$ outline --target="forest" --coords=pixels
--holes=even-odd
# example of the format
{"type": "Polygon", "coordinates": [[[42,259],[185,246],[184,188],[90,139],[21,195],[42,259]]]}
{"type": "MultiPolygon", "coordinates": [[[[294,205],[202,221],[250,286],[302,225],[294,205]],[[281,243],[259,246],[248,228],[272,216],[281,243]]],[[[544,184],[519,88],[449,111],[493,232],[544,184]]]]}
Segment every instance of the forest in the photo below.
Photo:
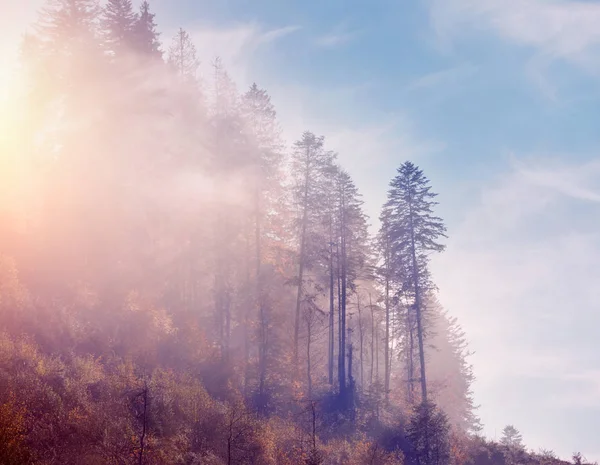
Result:
{"type": "Polygon", "coordinates": [[[0,117],[0,465],[186,464],[329,465],[493,465],[586,463],[579,453],[564,462],[550,450],[529,451],[515,426],[507,425],[498,443],[483,437],[472,390],[474,375],[466,333],[437,298],[435,280],[428,268],[432,255],[444,251],[447,232],[443,220],[435,215],[439,198],[423,170],[398,154],[398,170],[390,174],[387,199],[378,218],[367,218],[359,189],[323,136],[306,130],[296,141],[284,141],[269,93],[257,84],[239,91],[219,58],[200,64],[191,35],[184,29],[163,41],[149,2],[133,5],[131,0],[48,0],[20,44],[19,91],[11,95],[11,113],[0,117]]]}

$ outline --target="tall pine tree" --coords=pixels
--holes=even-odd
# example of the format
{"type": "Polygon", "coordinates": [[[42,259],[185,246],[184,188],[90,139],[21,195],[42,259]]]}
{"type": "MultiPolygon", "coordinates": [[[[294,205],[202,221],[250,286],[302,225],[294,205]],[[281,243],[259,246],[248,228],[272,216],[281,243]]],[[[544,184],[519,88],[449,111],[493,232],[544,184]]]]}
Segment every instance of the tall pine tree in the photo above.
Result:
{"type": "Polygon", "coordinates": [[[143,55],[156,58],[162,58],[162,53],[160,39],[159,40],[160,34],[157,30],[157,25],[155,21],[155,14],[151,13],[149,1],[145,0],[141,4],[139,14],[134,26],[134,46],[137,52],[143,55]]]}
{"type": "Polygon", "coordinates": [[[134,12],[131,0],[108,0],[104,9],[102,24],[107,48],[114,54],[118,54],[134,45],[134,40],[136,24],[138,20],[136,13],[134,12]]]}
{"type": "Polygon", "coordinates": [[[389,266],[392,270],[407,274],[403,279],[407,281],[413,292],[414,301],[410,308],[414,313],[419,351],[421,401],[426,403],[427,397],[424,339],[424,296],[426,291],[432,288],[428,266],[430,252],[442,252],[445,247],[438,241],[445,236],[446,229],[442,220],[433,214],[433,208],[438,204],[434,199],[438,195],[432,192],[428,180],[420,169],[411,162],[405,162],[398,170],[396,177],[391,182],[387,200],[382,213],[383,224],[382,229],[385,235],[385,242],[389,245],[388,254],[389,266]]]}
{"type": "Polygon", "coordinates": [[[190,37],[189,33],[181,27],[172,41],[168,54],[168,62],[171,66],[182,79],[189,82],[197,80],[197,73],[200,63],[197,54],[196,48],[190,37]]]}

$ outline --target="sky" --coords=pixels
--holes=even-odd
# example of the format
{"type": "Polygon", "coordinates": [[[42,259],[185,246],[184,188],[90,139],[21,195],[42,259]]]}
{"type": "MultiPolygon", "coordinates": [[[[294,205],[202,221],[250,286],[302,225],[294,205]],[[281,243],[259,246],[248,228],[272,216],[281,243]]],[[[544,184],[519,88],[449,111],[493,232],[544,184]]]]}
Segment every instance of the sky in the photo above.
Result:
{"type": "MultiPolygon", "coordinates": [[[[268,90],[276,106],[286,139],[291,143],[306,129],[325,136],[328,148],[338,151],[341,164],[353,175],[375,224],[389,181],[402,161],[411,160],[422,168],[439,194],[439,214],[447,221],[447,252],[433,259],[432,268],[442,304],[459,319],[469,337],[476,380],[474,390],[486,436],[499,438],[504,425],[515,424],[530,449],[548,448],[567,459],[575,450],[592,460],[600,460],[600,339],[596,336],[600,325],[600,132],[600,1],[566,0],[326,0],[283,1],[279,0],[153,0],[152,5],[166,44],[180,25],[191,32],[207,72],[212,57],[219,54],[242,90],[253,82],[268,90]]],[[[0,0],[0,97],[19,36],[35,16],[40,0],[0,0]]]]}

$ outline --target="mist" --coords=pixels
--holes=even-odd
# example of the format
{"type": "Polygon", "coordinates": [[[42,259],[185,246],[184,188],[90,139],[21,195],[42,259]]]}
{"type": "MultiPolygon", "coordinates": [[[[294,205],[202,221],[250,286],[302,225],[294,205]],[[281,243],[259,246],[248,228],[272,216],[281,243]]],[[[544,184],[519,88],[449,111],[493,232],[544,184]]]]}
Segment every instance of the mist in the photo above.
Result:
{"type": "Polygon", "coordinates": [[[128,0],[48,0],[25,36],[13,45],[20,58],[0,113],[0,464],[452,464],[564,463],[549,452],[529,452],[513,426],[498,443],[483,437],[472,390],[476,370],[469,363],[468,335],[438,299],[435,278],[429,271],[430,255],[445,251],[446,227],[435,215],[437,194],[421,168],[404,160],[381,189],[389,192],[379,218],[368,218],[360,191],[323,135],[307,130],[286,142],[268,91],[257,84],[239,90],[219,56],[201,64],[193,35],[181,28],[172,38],[161,36],[151,4],[134,5],[128,0]]]}

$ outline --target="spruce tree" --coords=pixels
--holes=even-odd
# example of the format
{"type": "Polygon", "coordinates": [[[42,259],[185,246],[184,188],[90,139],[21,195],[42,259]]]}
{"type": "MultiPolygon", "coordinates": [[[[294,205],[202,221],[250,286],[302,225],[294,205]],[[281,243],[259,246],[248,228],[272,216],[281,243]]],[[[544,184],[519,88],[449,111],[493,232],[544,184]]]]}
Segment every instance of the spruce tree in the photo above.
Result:
{"type": "MultiPolygon", "coordinates": [[[[242,97],[241,110],[246,133],[251,147],[248,177],[251,182],[252,196],[252,204],[247,234],[249,242],[254,242],[254,274],[255,304],[257,312],[258,372],[258,388],[259,410],[264,412],[266,408],[267,375],[269,354],[272,350],[268,342],[274,338],[271,332],[272,308],[268,305],[269,297],[264,285],[263,265],[269,253],[267,241],[269,237],[275,237],[270,216],[277,211],[277,203],[282,191],[280,175],[282,160],[282,144],[274,107],[267,92],[254,84],[242,97]]],[[[246,346],[245,351],[246,364],[248,366],[250,338],[248,324],[244,325],[246,346]]],[[[246,320],[250,321],[251,317],[247,315],[246,320]]]]}
{"type": "Polygon", "coordinates": [[[507,425],[503,430],[501,440],[500,438],[500,443],[505,446],[512,449],[523,449],[522,437],[521,433],[512,425],[507,425]]]}
{"type": "Polygon", "coordinates": [[[398,170],[395,178],[391,181],[388,200],[384,206],[382,216],[384,241],[387,245],[387,266],[394,273],[399,273],[401,278],[412,291],[414,302],[409,308],[414,312],[418,340],[421,390],[421,402],[427,401],[427,392],[424,345],[424,293],[432,288],[428,266],[430,252],[442,252],[445,247],[438,241],[445,236],[446,229],[442,220],[433,214],[433,208],[438,204],[434,199],[438,195],[432,192],[428,180],[420,169],[411,162],[405,162],[398,170]]]}
{"type": "Polygon", "coordinates": [[[441,411],[431,402],[423,402],[416,406],[407,428],[407,437],[411,443],[412,449],[410,453],[413,457],[418,465],[447,465],[450,461],[450,427],[446,414],[441,411]]]}
{"type": "Polygon", "coordinates": [[[103,20],[102,22],[106,45],[111,52],[116,54],[133,45],[134,43],[134,32],[138,19],[136,13],[134,12],[131,0],[108,0],[104,10],[103,20]]]}
{"type": "Polygon", "coordinates": [[[61,52],[71,55],[90,46],[96,38],[100,10],[97,0],[48,0],[42,9],[36,27],[36,31],[47,51],[56,53],[61,52]]]}
{"type": "Polygon", "coordinates": [[[357,188],[348,173],[338,168],[335,180],[335,190],[337,194],[336,205],[336,211],[338,230],[336,241],[339,245],[338,251],[339,268],[338,272],[340,284],[338,322],[339,331],[338,362],[338,381],[340,394],[344,396],[348,378],[346,371],[346,353],[347,347],[346,340],[348,325],[347,319],[348,315],[347,308],[350,294],[355,291],[357,278],[363,277],[368,255],[367,246],[368,237],[367,228],[367,220],[362,210],[362,200],[357,188]]]}
{"type": "Polygon", "coordinates": [[[168,54],[168,62],[180,77],[185,81],[195,81],[197,77],[197,73],[200,62],[197,56],[196,48],[191,39],[190,35],[181,27],[172,41],[168,54]]]}
{"type": "Polygon", "coordinates": [[[162,58],[162,53],[160,39],[159,40],[160,34],[157,30],[157,25],[155,21],[155,14],[151,13],[150,9],[150,5],[148,1],[144,0],[140,7],[140,11],[134,26],[134,45],[137,52],[150,57],[162,58]]]}
{"type": "Polygon", "coordinates": [[[312,298],[309,291],[312,286],[307,274],[318,262],[321,254],[321,248],[326,245],[326,236],[322,227],[323,200],[328,178],[334,165],[335,154],[324,149],[324,138],[307,131],[303,134],[301,139],[295,143],[292,155],[292,176],[294,184],[293,193],[295,207],[297,214],[296,223],[298,242],[298,264],[296,306],[294,316],[293,365],[297,367],[299,346],[301,307],[312,298]],[[319,238],[320,233],[324,236],[319,238]]]}

